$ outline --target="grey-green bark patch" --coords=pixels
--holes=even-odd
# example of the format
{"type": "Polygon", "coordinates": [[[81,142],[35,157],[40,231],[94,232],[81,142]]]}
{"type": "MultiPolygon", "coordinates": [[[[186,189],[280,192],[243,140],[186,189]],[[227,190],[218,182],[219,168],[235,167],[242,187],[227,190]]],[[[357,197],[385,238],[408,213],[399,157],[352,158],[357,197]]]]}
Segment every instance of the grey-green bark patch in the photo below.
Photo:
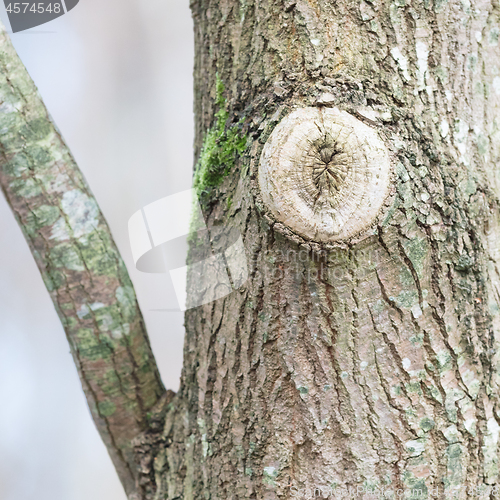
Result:
{"type": "MultiPolygon", "coordinates": [[[[409,269],[407,268],[402,268],[399,274],[399,278],[401,283],[404,287],[413,287],[415,284],[413,277],[409,269]]],[[[405,291],[401,293],[409,293],[405,291]]],[[[411,308],[411,303],[410,306],[411,308]]]]}
{"type": "Polygon", "coordinates": [[[45,138],[51,131],[51,124],[43,117],[41,118],[37,118],[28,123],[20,129],[20,134],[25,140],[29,142],[33,142],[41,140],[45,138]]]}
{"type": "Polygon", "coordinates": [[[89,305],[85,304],[81,306],[77,313],[78,318],[82,319],[89,318],[90,318],[91,314],[91,311],[95,311],[99,309],[103,308],[106,306],[102,303],[97,302],[89,305]]]}
{"type": "Polygon", "coordinates": [[[33,230],[37,230],[43,227],[53,225],[57,220],[60,214],[59,210],[55,206],[49,205],[43,205],[36,208],[27,216],[27,226],[33,230]]]}
{"type": "Polygon", "coordinates": [[[120,382],[119,378],[115,370],[107,370],[103,377],[103,381],[101,384],[101,388],[106,395],[112,396],[120,382]]]}
{"type": "Polygon", "coordinates": [[[116,290],[116,297],[118,301],[121,306],[121,312],[126,318],[130,320],[135,316],[136,312],[136,302],[134,290],[131,286],[126,286],[120,287],[116,290]]]}
{"type": "Polygon", "coordinates": [[[94,313],[95,319],[99,328],[102,333],[107,332],[118,329],[121,325],[121,317],[118,308],[115,306],[110,306],[97,309],[94,313]]]}
{"type": "Polygon", "coordinates": [[[449,352],[444,350],[437,353],[437,359],[439,363],[439,368],[442,372],[448,370],[452,369],[452,358],[449,352]]]}
{"type": "Polygon", "coordinates": [[[488,432],[486,433],[483,447],[484,461],[484,471],[488,478],[488,482],[493,483],[498,477],[498,463],[499,459],[497,451],[500,432],[500,427],[494,417],[487,420],[487,428],[488,432]]]}
{"type": "Polygon", "coordinates": [[[29,152],[30,156],[32,162],[38,166],[41,166],[48,163],[52,160],[52,156],[48,150],[42,147],[33,146],[35,147],[30,148],[29,152]]]}
{"type": "Polygon", "coordinates": [[[80,250],[88,268],[98,275],[113,275],[116,271],[118,255],[115,252],[111,244],[111,239],[108,233],[105,229],[100,227],[98,230],[93,232],[87,237],[82,237],[80,240],[81,245],[80,250]]]}
{"type": "Polygon", "coordinates": [[[52,229],[50,238],[60,241],[68,240],[71,236],[69,234],[70,230],[63,216],[54,223],[52,229]]]}
{"type": "Polygon", "coordinates": [[[470,269],[473,265],[474,261],[473,257],[465,253],[461,255],[460,256],[454,266],[456,270],[461,271],[466,271],[470,269]]]}
{"type": "Polygon", "coordinates": [[[18,177],[22,175],[22,173],[29,169],[29,163],[28,159],[24,153],[20,153],[13,157],[4,167],[4,171],[9,175],[13,177],[18,177]]]}
{"type": "Polygon", "coordinates": [[[418,382],[410,382],[406,384],[405,385],[406,389],[408,393],[415,393],[419,395],[423,395],[421,387],[420,382],[416,381],[418,382]]]}
{"type": "Polygon", "coordinates": [[[97,338],[92,329],[87,328],[83,328],[78,330],[77,336],[80,356],[93,360],[102,359],[106,359],[110,354],[111,350],[109,346],[104,342],[104,338],[100,339],[97,338]]]}
{"type": "Polygon", "coordinates": [[[24,198],[31,198],[40,195],[42,192],[40,187],[36,183],[33,179],[15,179],[10,185],[10,187],[15,194],[24,198]]]}
{"type": "Polygon", "coordinates": [[[72,245],[65,243],[63,243],[51,249],[50,256],[53,264],[57,267],[82,272],[85,268],[82,261],[72,245]]]}
{"type": "Polygon", "coordinates": [[[446,487],[452,487],[461,485],[462,477],[462,468],[460,459],[462,454],[462,446],[458,443],[454,443],[449,446],[446,450],[446,454],[448,458],[448,476],[444,478],[444,483],[446,487]]]}
{"type": "Polygon", "coordinates": [[[203,143],[201,153],[195,173],[194,180],[194,187],[198,195],[210,189],[220,185],[225,176],[227,176],[234,166],[237,157],[245,150],[247,139],[246,135],[242,135],[240,128],[236,125],[226,130],[226,123],[230,114],[225,110],[226,100],[224,97],[224,85],[217,75],[216,90],[217,94],[216,103],[218,110],[216,113],[216,123],[206,134],[203,143]]]}
{"type": "Polygon", "coordinates": [[[477,190],[477,185],[474,179],[470,176],[468,178],[463,180],[459,183],[459,187],[463,192],[466,196],[470,196],[474,194],[477,190]]]}
{"type": "Polygon", "coordinates": [[[443,7],[447,2],[449,0],[435,0],[434,5],[434,11],[437,13],[441,11],[443,7]]]}
{"type": "Polygon", "coordinates": [[[92,232],[98,227],[99,221],[98,219],[99,211],[97,204],[94,199],[77,189],[64,193],[61,204],[64,211],[67,217],[75,238],[79,238],[84,235],[92,232]]]}
{"type": "Polygon", "coordinates": [[[430,431],[431,430],[435,427],[435,422],[431,419],[428,417],[424,417],[420,422],[420,427],[426,432],[430,431]]]}
{"type": "Polygon", "coordinates": [[[426,239],[422,238],[417,238],[403,242],[403,246],[407,255],[407,256],[412,263],[415,270],[419,279],[423,279],[423,272],[425,268],[424,266],[428,251],[427,243],[426,239]]]}
{"type": "Polygon", "coordinates": [[[424,339],[424,335],[423,333],[419,333],[414,335],[409,338],[410,342],[415,345],[418,346],[422,346],[423,344],[424,339]]]}
{"type": "Polygon", "coordinates": [[[269,466],[270,467],[265,467],[263,471],[263,482],[268,485],[273,486],[275,485],[275,481],[279,474],[279,472],[275,467],[269,466]]]}
{"type": "Polygon", "coordinates": [[[396,304],[400,307],[410,308],[416,303],[418,303],[418,295],[416,291],[402,290],[395,299],[396,304]]]}
{"type": "Polygon", "coordinates": [[[500,31],[498,27],[493,27],[489,32],[488,37],[488,41],[490,45],[494,46],[498,44],[499,37],[500,31]]]}
{"type": "Polygon", "coordinates": [[[400,201],[396,196],[394,200],[394,201],[388,211],[381,224],[382,228],[386,226],[390,223],[393,216],[400,205],[400,201]]]}
{"type": "Polygon", "coordinates": [[[398,189],[398,193],[402,199],[402,204],[403,208],[408,209],[412,207],[415,201],[413,193],[413,189],[409,182],[404,182],[399,184],[398,189]]]}
{"type": "Polygon", "coordinates": [[[415,477],[413,473],[406,470],[403,474],[403,480],[408,489],[406,493],[405,497],[409,497],[416,500],[422,500],[428,498],[428,491],[427,487],[425,483],[425,479],[415,477]]]}
{"type": "Polygon", "coordinates": [[[42,278],[46,287],[49,292],[59,289],[65,282],[65,278],[63,273],[57,270],[51,270],[50,273],[46,272],[42,273],[42,278]]]}
{"type": "Polygon", "coordinates": [[[109,400],[105,400],[98,403],[98,405],[99,413],[104,417],[108,417],[114,414],[116,410],[116,406],[113,402],[109,400]]]}

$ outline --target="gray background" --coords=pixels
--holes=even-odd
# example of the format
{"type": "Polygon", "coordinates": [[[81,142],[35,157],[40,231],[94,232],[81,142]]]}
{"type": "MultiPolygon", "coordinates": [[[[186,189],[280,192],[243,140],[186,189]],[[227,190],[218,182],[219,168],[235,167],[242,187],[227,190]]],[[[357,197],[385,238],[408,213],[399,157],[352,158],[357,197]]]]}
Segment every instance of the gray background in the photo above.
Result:
{"type": "MultiPolygon", "coordinates": [[[[193,35],[188,0],[81,0],[75,9],[55,21],[11,36],[15,47],[38,87],[50,112],[63,134],[105,214],[134,281],[165,384],[177,390],[182,360],[183,315],[179,312],[152,312],[151,309],[173,308],[177,306],[173,290],[165,275],[143,274],[134,269],[128,242],[127,219],[141,207],[160,198],[190,187],[192,164],[192,83],[193,35]]],[[[0,497],[4,500],[124,500],[125,496],[91,420],[62,329],[26,244],[4,199],[0,197],[0,497]]],[[[2,4],[0,16],[8,30],[9,26],[2,4]]]]}

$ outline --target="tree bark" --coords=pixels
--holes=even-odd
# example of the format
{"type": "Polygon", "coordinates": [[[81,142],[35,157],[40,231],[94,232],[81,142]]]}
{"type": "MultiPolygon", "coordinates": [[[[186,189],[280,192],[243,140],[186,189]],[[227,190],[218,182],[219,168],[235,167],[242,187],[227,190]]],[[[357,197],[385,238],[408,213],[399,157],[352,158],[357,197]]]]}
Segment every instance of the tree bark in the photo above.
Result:
{"type": "MultiPolygon", "coordinates": [[[[499,250],[500,58],[498,42],[500,6],[496,0],[359,1],[295,0],[288,1],[193,0],[196,44],[195,75],[196,157],[211,154],[204,139],[219,127],[221,105],[227,113],[226,131],[237,129],[246,137],[246,149],[226,176],[199,189],[208,226],[235,226],[243,236],[251,276],[244,286],[221,300],[187,311],[184,367],[180,389],[165,423],[165,444],[156,461],[156,498],[260,499],[330,497],[373,491],[389,496],[412,493],[414,497],[493,498],[499,483],[498,445],[500,416],[498,402],[499,366],[499,250]],[[362,241],[326,246],[302,238],[270,215],[259,194],[258,173],[261,150],[278,122],[296,107],[339,107],[375,129],[391,151],[394,191],[377,227],[362,241]]],[[[219,137],[221,150],[226,136],[219,137]]]]}
{"type": "MultiPolygon", "coordinates": [[[[153,413],[133,442],[136,454],[135,485],[127,493],[147,499],[259,499],[333,497],[369,498],[370,491],[379,497],[446,498],[495,498],[499,484],[500,281],[499,220],[500,101],[499,4],[497,0],[350,1],[304,0],[271,1],[237,0],[192,0],[196,42],[195,76],[196,158],[195,184],[209,228],[232,227],[242,235],[248,261],[249,279],[232,294],[187,312],[184,363],[180,389],[169,405],[153,413]],[[327,244],[308,239],[276,219],[264,201],[257,181],[262,150],[278,123],[294,109],[308,107],[339,108],[374,129],[390,151],[393,190],[375,225],[363,238],[327,244]]],[[[1,183],[22,225],[29,228],[30,201],[51,205],[38,190],[29,195],[15,186],[17,176],[29,187],[35,164],[22,169],[4,152],[1,183]]],[[[53,241],[37,229],[26,232],[43,273],[52,268],[39,249],[53,241]]],[[[63,272],[74,284],[52,292],[55,302],[85,281],[86,271],[63,272]]],[[[193,263],[201,250],[193,237],[190,258],[193,263]]],[[[140,329],[137,337],[151,360],[144,331],[140,329]]],[[[161,384],[154,382],[151,406],[161,394],[161,384]]],[[[18,134],[17,157],[23,152],[24,134],[18,134]]],[[[188,288],[196,291],[196,274],[189,275],[188,288]]],[[[100,293],[99,287],[87,289],[90,296],[100,293]]],[[[144,422],[144,410],[138,409],[138,421],[144,422]]],[[[84,243],[70,241],[77,252],[84,243]]],[[[1,85],[11,87],[10,76],[1,85]]]]}

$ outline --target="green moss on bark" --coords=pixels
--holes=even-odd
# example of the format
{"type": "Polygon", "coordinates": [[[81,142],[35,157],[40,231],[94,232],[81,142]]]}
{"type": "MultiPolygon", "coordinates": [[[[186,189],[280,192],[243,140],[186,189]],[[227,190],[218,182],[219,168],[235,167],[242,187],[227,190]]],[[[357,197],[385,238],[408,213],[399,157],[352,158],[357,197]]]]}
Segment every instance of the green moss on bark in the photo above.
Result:
{"type": "Polygon", "coordinates": [[[217,74],[216,89],[216,103],[218,110],[215,115],[216,121],[214,125],[205,135],[199,160],[195,171],[194,182],[194,187],[199,197],[204,192],[219,186],[223,180],[230,172],[234,167],[236,159],[245,150],[247,141],[247,136],[242,134],[240,126],[236,125],[226,129],[229,113],[225,110],[226,102],[224,95],[225,86],[217,74]]]}

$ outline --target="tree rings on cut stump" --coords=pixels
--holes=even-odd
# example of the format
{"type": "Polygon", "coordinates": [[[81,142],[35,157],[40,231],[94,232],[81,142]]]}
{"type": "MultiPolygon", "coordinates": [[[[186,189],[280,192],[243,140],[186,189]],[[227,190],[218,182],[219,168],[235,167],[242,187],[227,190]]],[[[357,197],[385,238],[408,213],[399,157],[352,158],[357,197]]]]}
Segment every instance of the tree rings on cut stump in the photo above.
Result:
{"type": "Polygon", "coordinates": [[[376,220],[390,192],[391,178],[391,164],[388,150],[374,129],[347,113],[336,108],[308,108],[296,109],[279,123],[264,146],[259,165],[259,180],[261,195],[266,206],[276,219],[297,234],[317,242],[329,242],[346,240],[369,228],[376,220]]]}

